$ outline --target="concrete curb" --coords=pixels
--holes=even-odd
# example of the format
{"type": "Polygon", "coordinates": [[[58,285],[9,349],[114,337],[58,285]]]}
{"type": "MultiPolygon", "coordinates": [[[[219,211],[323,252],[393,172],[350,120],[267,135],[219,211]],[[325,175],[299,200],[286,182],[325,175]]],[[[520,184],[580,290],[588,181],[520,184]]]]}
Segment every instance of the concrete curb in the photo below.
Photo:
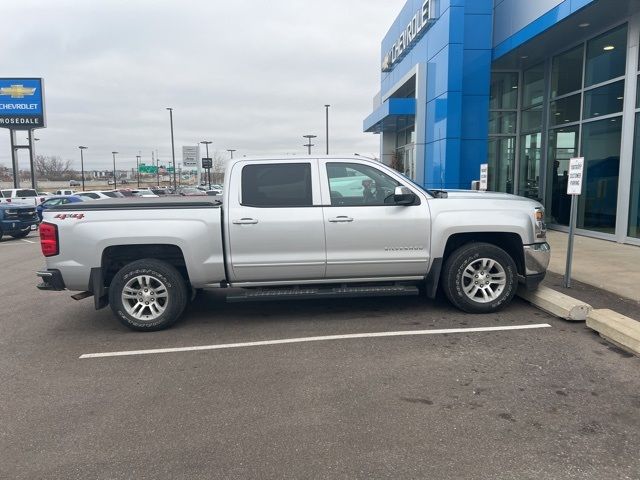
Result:
{"type": "Polygon", "coordinates": [[[557,317],[570,321],[585,321],[592,310],[591,306],[574,298],[544,286],[540,286],[536,290],[528,291],[525,287],[521,286],[517,292],[518,296],[539,308],[557,317]]]}
{"type": "Polygon", "coordinates": [[[592,311],[589,315],[586,321],[586,325],[599,333],[601,337],[634,354],[640,356],[640,322],[616,312],[608,309],[598,309],[592,311]]]}

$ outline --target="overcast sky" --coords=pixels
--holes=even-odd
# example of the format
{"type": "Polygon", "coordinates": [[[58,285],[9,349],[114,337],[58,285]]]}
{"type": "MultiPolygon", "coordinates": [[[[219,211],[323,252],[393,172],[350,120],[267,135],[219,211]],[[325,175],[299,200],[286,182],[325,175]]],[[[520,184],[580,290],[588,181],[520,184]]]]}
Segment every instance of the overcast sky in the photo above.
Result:
{"type": "MultiPolygon", "coordinates": [[[[109,168],[112,150],[119,151],[119,166],[131,168],[140,149],[144,160],[149,161],[152,150],[158,150],[162,161],[171,158],[169,116],[164,107],[173,107],[177,159],[181,159],[181,146],[211,139],[216,150],[237,149],[237,155],[305,153],[303,134],[317,134],[315,151],[324,152],[324,103],[330,104],[330,153],[378,153],[378,135],[362,133],[362,121],[372,110],[372,98],[379,91],[381,39],[404,4],[404,0],[178,0],[74,1],[70,0],[3,2],[0,35],[0,77],[44,77],[48,128],[36,131],[38,154],[63,156],[79,168],[78,144],[88,146],[86,168],[109,168]]],[[[10,165],[9,132],[0,129],[0,164],[10,165]]]]}

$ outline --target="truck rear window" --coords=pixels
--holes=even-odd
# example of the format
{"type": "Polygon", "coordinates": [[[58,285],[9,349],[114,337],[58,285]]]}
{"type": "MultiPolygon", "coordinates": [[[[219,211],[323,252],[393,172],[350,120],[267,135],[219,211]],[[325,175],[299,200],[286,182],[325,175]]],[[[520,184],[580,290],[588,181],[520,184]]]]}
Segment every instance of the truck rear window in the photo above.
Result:
{"type": "Polygon", "coordinates": [[[280,164],[258,164],[245,166],[242,170],[242,205],[260,207],[297,207],[312,206],[311,167],[309,163],[296,164],[292,163],[284,163],[280,164]]]}
{"type": "Polygon", "coordinates": [[[30,189],[20,189],[22,190],[17,190],[16,195],[16,197],[35,197],[38,195],[37,194],[36,190],[30,189]]]}

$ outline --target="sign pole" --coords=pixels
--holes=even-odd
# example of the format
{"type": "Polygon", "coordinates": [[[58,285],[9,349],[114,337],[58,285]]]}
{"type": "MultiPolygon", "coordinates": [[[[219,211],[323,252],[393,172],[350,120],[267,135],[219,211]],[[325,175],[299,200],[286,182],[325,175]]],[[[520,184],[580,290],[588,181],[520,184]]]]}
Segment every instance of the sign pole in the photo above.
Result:
{"type": "Polygon", "coordinates": [[[567,194],[571,196],[571,203],[569,225],[569,231],[565,272],[563,284],[564,288],[571,288],[571,275],[573,251],[575,231],[577,220],[578,196],[581,195],[582,187],[584,163],[584,157],[570,159],[567,189],[567,194]]]}
{"type": "Polygon", "coordinates": [[[35,170],[34,146],[33,135],[33,131],[31,128],[28,132],[29,151],[30,161],[30,172],[32,189],[37,189],[35,170]]]}
{"type": "Polygon", "coordinates": [[[573,251],[574,240],[575,230],[577,215],[577,195],[571,195],[570,220],[567,253],[565,272],[564,279],[564,288],[571,288],[571,274],[573,251]]]}
{"type": "Polygon", "coordinates": [[[13,168],[13,188],[20,188],[20,166],[18,160],[18,151],[20,147],[16,143],[16,130],[9,130],[9,136],[11,139],[11,164],[13,168]]]}

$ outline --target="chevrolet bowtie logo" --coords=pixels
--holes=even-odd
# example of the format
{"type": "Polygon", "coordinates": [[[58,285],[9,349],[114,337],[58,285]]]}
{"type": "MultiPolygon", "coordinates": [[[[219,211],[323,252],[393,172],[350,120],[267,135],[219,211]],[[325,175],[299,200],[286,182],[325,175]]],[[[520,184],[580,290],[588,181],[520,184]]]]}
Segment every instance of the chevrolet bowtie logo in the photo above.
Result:
{"type": "Polygon", "coordinates": [[[9,87],[4,87],[0,88],[0,95],[10,96],[12,98],[24,98],[25,96],[29,96],[34,95],[36,88],[28,88],[21,85],[12,85],[9,87]]]}

